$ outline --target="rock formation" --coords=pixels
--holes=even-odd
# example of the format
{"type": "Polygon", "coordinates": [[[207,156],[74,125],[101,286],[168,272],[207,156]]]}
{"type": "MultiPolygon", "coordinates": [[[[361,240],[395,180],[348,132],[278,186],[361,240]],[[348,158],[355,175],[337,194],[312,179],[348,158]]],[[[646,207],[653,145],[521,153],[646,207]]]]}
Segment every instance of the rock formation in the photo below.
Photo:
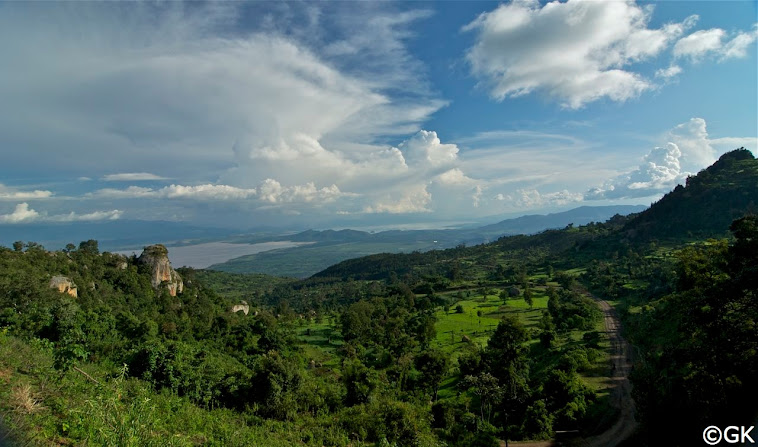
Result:
{"type": "Polygon", "coordinates": [[[175,296],[183,291],[183,283],[180,276],[171,266],[168,256],[168,249],[163,245],[158,244],[145,247],[142,253],[137,260],[137,262],[149,266],[151,270],[151,284],[156,290],[165,282],[171,296],[175,296]]]}
{"type": "Polygon", "coordinates": [[[248,315],[249,311],[249,306],[247,302],[243,300],[242,299],[241,304],[234,305],[232,308],[232,312],[235,313],[242,310],[245,315],[248,315]]]}
{"type": "Polygon", "coordinates": [[[77,287],[70,278],[61,275],[52,277],[49,283],[49,287],[57,290],[61,293],[66,293],[73,297],[78,297],[77,287]]]}

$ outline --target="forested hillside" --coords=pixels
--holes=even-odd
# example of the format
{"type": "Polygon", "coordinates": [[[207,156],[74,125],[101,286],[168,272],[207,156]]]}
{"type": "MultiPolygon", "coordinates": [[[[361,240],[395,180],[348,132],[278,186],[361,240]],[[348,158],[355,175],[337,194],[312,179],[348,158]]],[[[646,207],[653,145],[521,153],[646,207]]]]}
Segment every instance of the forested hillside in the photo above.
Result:
{"type": "Polygon", "coordinates": [[[631,376],[640,427],[630,445],[661,445],[664,422],[679,427],[665,439],[664,445],[693,445],[707,424],[751,425],[758,413],[755,396],[758,306],[758,218],[749,214],[758,172],[753,156],[745,150],[732,152],[636,217],[615,217],[606,222],[504,238],[489,244],[420,253],[375,255],[341,263],[303,281],[180,269],[183,289],[153,280],[156,272],[138,259],[100,252],[94,239],[53,253],[34,243],[17,243],[11,248],[0,248],[0,412],[11,434],[22,445],[132,445],[497,446],[504,440],[536,440],[570,436],[565,442],[598,445],[632,401],[617,384],[625,379],[606,332],[617,317],[600,313],[599,297],[614,306],[634,347],[628,354],[635,367],[631,376]],[[701,217],[680,218],[696,197],[701,217]]]}

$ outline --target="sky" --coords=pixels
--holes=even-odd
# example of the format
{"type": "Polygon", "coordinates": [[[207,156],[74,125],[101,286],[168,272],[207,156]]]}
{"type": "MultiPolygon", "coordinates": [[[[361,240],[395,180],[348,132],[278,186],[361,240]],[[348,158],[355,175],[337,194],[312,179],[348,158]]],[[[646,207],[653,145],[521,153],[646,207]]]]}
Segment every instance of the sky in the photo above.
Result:
{"type": "Polygon", "coordinates": [[[745,147],[758,154],[758,3],[753,1],[581,1],[545,2],[523,0],[508,2],[138,2],[0,2],[0,226],[48,222],[87,222],[120,219],[176,221],[200,225],[250,229],[272,226],[310,228],[422,225],[431,227],[591,205],[650,204],[731,149],[745,147]]]}

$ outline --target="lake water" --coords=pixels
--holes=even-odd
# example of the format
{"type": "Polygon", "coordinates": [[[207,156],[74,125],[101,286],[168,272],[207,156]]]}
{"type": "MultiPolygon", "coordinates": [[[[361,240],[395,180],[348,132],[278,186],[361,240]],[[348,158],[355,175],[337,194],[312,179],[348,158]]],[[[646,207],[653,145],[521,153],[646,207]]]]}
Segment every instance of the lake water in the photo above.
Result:
{"type": "MultiPolygon", "coordinates": [[[[277,249],[288,248],[310,244],[310,242],[276,241],[251,244],[237,244],[222,242],[203,243],[194,245],[171,247],[167,247],[169,252],[168,255],[173,267],[187,266],[199,269],[205,268],[211,265],[225,262],[231,259],[246,255],[277,249]]],[[[130,257],[134,252],[138,257],[143,250],[139,249],[133,250],[125,250],[116,252],[130,257]]]]}

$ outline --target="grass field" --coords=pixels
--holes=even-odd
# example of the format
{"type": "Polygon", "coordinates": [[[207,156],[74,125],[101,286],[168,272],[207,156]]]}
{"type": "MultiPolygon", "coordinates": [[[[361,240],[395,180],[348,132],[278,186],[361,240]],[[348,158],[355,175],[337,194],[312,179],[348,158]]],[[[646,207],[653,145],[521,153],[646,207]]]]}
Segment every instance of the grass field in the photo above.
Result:
{"type": "MultiPolygon", "coordinates": [[[[504,300],[494,293],[486,296],[479,294],[473,294],[465,299],[458,301],[447,312],[441,308],[435,314],[438,320],[436,324],[437,336],[433,346],[448,352],[454,352],[460,350],[466,342],[462,340],[464,336],[483,347],[486,343],[502,317],[507,314],[511,314],[515,316],[528,328],[536,325],[542,314],[542,309],[547,308],[547,297],[539,293],[543,292],[536,288],[533,298],[533,308],[529,307],[523,298],[504,300]],[[458,313],[455,308],[460,305],[463,309],[463,313],[458,313]]],[[[453,299],[453,295],[449,294],[448,298],[453,299]]],[[[499,288],[495,292],[500,293],[499,288]]]]}

